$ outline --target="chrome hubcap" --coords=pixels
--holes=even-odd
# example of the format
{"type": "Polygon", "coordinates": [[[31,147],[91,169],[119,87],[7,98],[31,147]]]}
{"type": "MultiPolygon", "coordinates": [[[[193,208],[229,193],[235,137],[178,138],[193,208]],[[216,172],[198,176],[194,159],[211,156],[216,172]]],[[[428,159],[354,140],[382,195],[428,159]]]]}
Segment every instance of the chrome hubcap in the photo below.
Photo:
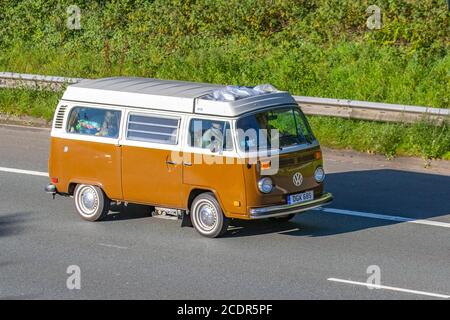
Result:
{"type": "Polygon", "coordinates": [[[204,203],[200,204],[198,209],[199,215],[198,213],[200,223],[205,230],[209,230],[213,229],[217,221],[217,212],[215,208],[211,205],[208,203],[204,203]]]}
{"type": "Polygon", "coordinates": [[[88,215],[94,214],[98,206],[98,199],[97,194],[94,189],[90,187],[86,187],[81,190],[79,198],[79,203],[81,208],[83,212],[84,213],[88,215]]]}

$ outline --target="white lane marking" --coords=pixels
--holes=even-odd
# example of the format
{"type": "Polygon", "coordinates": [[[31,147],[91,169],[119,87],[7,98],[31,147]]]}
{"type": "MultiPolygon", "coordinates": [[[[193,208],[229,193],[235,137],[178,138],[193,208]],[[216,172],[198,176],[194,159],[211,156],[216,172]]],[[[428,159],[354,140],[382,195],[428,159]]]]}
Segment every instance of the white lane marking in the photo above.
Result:
{"type": "Polygon", "coordinates": [[[429,220],[408,218],[405,217],[386,215],[363,212],[331,208],[318,208],[314,210],[322,211],[328,213],[346,215],[363,217],[377,219],[393,221],[400,222],[412,223],[424,225],[435,226],[441,227],[450,228],[450,223],[429,220]]]}
{"type": "Polygon", "coordinates": [[[292,232],[300,231],[300,229],[298,228],[292,228],[294,229],[290,229],[278,231],[279,234],[287,233],[292,232]]]}
{"type": "Polygon", "coordinates": [[[48,173],[44,172],[35,171],[18,169],[13,168],[1,167],[0,166],[0,171],[5,172],[22,174],[38,176],[41,176],[48,177],[48,173]]]}
{"type": "Polygon", "coordinates": [[[440,298],[449,299],[450,295],[446,295],[442,294],[428,292],[415,290],[406,289],[395,287],[381,285],[371,284],[364,282],[360,282],[354,281],[335,278],[328,278],[327,280],[329,281],[350,284],[362,286],[366,286],[368,288],[380,289],[389,290],[407,293],[415,294],[419,295],[423,295],[440,298]]]}
{"type": "Polygon", "coordinates": [[[128,249],[128,247],[120,246],[111,244],[99,243],[98,245],[106,247],[114,248],[119,249],[128,249]]]}

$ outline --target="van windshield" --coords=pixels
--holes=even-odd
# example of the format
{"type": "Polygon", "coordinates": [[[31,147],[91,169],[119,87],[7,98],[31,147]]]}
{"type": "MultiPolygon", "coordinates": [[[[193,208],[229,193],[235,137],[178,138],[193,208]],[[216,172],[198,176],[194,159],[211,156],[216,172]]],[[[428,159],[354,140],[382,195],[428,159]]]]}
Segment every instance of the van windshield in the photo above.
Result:
{"type": "Polygon", "coordinates": [[[268,110],[242,117],[237,122],[238,139],[241,150],[248,151],[250,150],[255,151],[263,149],[268,149],[283,148],[306,143],[310,143],[315,139],[308,123],[304,115],[298,107],[291,106],[268,110]]]}

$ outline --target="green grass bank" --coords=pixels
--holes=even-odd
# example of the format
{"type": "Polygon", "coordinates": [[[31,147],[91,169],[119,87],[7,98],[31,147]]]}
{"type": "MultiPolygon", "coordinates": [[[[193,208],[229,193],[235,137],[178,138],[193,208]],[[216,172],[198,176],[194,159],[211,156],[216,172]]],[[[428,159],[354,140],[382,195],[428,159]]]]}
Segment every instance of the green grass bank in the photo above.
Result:
{"type": "MultiPolygon", "coordinates": [[[[250,0],[153,0],[74,1],[70,0],[2,0],[0,14],[0,71],[6,71],[89,78],[124,75],[198,81],[214,83],[249,85],[269,82],[291,94],[450,108],[450,14],[445,0],[299,0],[295,1],[275,0],[268,1],[250,0]],[[366,22],[373,18],[379,7],[380,29],[369,29],[366,22]],[[69,10],[72,4],[78,5],[79,13],[69,10]],[[75,24],[78,16],[81,28],[74,28],[75,24]]],[[[417,155],[427,158],[449,158],[449,125],[445,124],[436,127],[424,122],[412,125],[379,123],[316,117],[309,119],[323,145],[385,154],[389,157],[396,155],[417,155]]],[[[59,94],[39,91],[0,90],[0,112],[51,118],[59,94]]]]}
{"type": "Polygon", "coordinates": [[[204,0],[200,1],[132,0],[90,1],[54,0],[2,0],[0,14],[0,70],[53,75],[81,77],[99,77],[124,75],[200,81],[215,83],[250,85],[268,82],[292,94],[418,105],[446,108],[450,106],[450,57],[449,53],[450,17],[445,0],[299,0],[295,1],[275,0],[268,1],[250,0],[204,0]],[[377,5],[380,11],[380,29],[369,29],[366,22],[374,15],[370,5],[377,5]],[[79,6],[80,29],[73,29],[76,14],[66,12],[73,3],[79,6]]]}

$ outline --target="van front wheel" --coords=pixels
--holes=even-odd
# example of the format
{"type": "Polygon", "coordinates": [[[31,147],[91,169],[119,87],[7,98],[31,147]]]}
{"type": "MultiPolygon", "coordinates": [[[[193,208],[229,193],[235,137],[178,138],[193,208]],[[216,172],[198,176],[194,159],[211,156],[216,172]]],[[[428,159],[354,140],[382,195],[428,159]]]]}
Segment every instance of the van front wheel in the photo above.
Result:
{"type": "Polygon", "coordinates": [[[90,221],[96,221],[100,220],[106,216],[109,211],[110,201],[104,193],[99,187],[90,185],[80,184],[76,186],[74,194],[74,198],[77,211],[83,219],[90,221]]]}
{"type": "Polygon", "coordinates": [[[213,193],[207,192],[209,193],[203,193],[197,196],[194,200],[191,207],[191,220],[194,227],[201,235],[212,238],[218,237],[224,234],[227,230],[229,222],[228,218],[224,216],[221,208],[213,193]]]}

